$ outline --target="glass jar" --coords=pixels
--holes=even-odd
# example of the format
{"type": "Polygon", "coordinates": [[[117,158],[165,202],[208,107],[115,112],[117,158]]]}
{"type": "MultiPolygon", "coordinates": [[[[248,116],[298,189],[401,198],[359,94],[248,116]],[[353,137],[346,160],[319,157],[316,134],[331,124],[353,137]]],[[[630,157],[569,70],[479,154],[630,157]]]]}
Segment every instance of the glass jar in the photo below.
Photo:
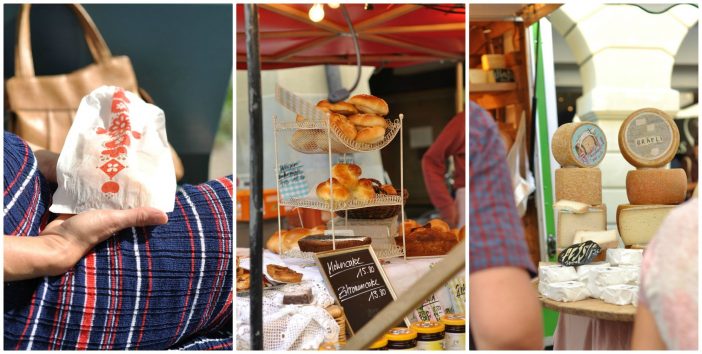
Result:
{"type": "Polygon", "coordinates": [[[412,323],[410,327],[417,332],[417,345],[416,350],[444,350],[444,337],[445,325],[442,323],[434,321],[420,321],[412,323]]]}
{"type": "Polygon", "coordinates": [[[465,317],[464,313],[458,313],[456,314],[446,314],[442,316],[440,320],[445,326],[445,331],[444,350],[466,350],[465,317]]]}
{"type": "Polygon", "coordinates": [[[410,328],[400,327],[396,327],[389,330],[386,335],[387,341],[388,339],[387,348],[389,350],[415,350],[417,343],[417,332],[410,328]]]}
{"type": "Polygon", "coordinates": [[[388,350],[388,340],[386,335],[384,335],[370,345],[368,349],[371,350],[388,350]]]}

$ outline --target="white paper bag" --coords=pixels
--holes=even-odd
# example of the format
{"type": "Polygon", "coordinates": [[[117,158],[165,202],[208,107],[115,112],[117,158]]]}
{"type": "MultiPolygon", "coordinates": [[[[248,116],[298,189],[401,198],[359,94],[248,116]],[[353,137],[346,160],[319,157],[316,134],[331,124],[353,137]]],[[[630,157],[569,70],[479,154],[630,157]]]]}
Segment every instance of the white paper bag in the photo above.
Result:
{"type": "Polygon", "coordinates": [[[137,95],[118,87],[102,86],[82,99],[58,160],[57,169],[58,188],[53,197],[51,213],[74,214],[93,209],[126,209],[144,206],[154,207],[168,213],[173,210],[176,187],[176,178],[166,133],[164,112],[159,108],[145,102],[137,95]]]}

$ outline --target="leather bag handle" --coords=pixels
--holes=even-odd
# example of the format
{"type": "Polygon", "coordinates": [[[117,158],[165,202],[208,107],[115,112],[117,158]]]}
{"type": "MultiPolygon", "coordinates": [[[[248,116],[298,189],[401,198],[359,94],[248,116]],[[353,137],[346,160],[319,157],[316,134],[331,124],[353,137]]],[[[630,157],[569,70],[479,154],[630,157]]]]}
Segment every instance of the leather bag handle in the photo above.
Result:
{"type": "MultiPolygon", "coordinates": [[[[30,25],[29,19],[31,4],[23,4],[19,12],[18,21],[17,40],[15,50],[15,76],[22,77],[34,77],[35,75],[32,50],[31,46],[30,25]]],[[[67,4],[73,11],[80,23],[89,49],[95,62],[100,63],[105,61],[111,57],[111,53],[106,43],[89,15],[82,5],[78,4],[67,4]]]]}

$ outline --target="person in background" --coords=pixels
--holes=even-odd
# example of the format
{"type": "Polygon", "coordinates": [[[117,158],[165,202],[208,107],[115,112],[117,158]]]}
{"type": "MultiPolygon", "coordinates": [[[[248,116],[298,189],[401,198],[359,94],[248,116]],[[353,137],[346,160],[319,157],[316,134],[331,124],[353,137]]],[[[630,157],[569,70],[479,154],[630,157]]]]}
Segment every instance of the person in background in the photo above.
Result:
{"type": "Polygon", "coordinates": [[[461,112],[454,116],[439,135],[422,158],[422,169],[425,183],[431,202],[440,213],[441,218],[453,228],[461,228],[465,223],[465,113],[461,112]],[[454,167],[453,186],[456,192],[455,200],[451,195],[444,180],[444,175],[447,169],[446,161],[449,156],[453,157],[454,167]]]}
{"type": "Polygon", "coordinates": [[[632,338],[632,349],[659,350],[663,349],[680,350],[698,350],[698,226],[699,222],[698,209],[698,199],[695,197],[671,211],[646,249],[642,265],[639,297],[632,338]]]}
{"type": "Polygon", "coordinates": [[[470,102],[470,144],[469,148],[470,188],[469,230],[470,240],[470,292],[469,297],[471,346],[480,349],[543,349],[543,329],[540,306],[536,291],[529,280],[535,270],[529,256],[522,224],[516,208],[504,147],[493,118],[477,104],[470,102]]]}

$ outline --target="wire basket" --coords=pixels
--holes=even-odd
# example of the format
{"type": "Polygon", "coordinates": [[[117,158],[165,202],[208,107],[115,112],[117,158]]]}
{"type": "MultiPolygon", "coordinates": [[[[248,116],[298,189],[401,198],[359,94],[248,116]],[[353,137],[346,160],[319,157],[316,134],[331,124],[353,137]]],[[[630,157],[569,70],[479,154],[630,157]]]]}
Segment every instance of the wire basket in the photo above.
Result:
{"type": "Polygon", "coordinates": [[[388,127],[385,130],[384,138],[380,141],[372,144],[362,143],[355,140],[351,139],[342,133],[338,126],[332,126],[329,130],[327,120],[315,120],[307,119],[300,122],[280,122],[276,124],[276,128],[280,131],[288,130],[293,132],[289,137],[288,142],[290,147],[299,152],[307,154],[327,154],[330,147],[332,153],[346,153],[365,152],[379,150],[388,145],[395,137],[399,131],[401,124],[399,120],[391,121],[386,119],[388,127]]]}
{"type": "MultiPolygon", "coordinates": [[[[336,215],[343,217],[347,214],[349,218],[356,219],[387,219],[398,215],[402,209],[402,205],[395,205],[377,206],[362,208],[352,209],[344,211],[337,211],[336,215]]],[[[402,204],[404,205],[407,201],[409,195],[407,189],[403,189],[403,199],[402,204]]]]}

